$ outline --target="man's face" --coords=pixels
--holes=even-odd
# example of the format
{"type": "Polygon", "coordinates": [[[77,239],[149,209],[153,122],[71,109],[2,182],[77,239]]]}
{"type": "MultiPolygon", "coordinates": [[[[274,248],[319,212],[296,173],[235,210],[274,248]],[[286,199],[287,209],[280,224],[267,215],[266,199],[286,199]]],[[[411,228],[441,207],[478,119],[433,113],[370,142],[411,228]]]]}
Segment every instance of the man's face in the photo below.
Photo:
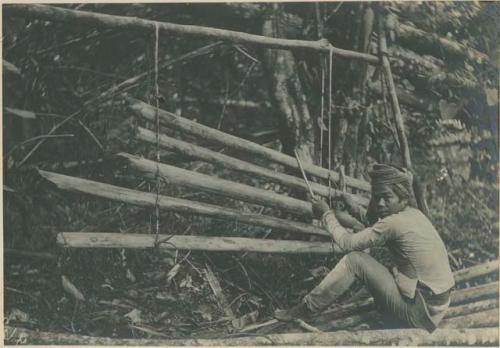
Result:
{"type": "Polygon", "coordinates": [[[380,218],[384,218],[390,215],[395,214],[401,211],[406,207],[407,203],[407,199],[400,199],[398,195],[393,191],[389,185],[381,185],[377,188],[376,193],[373,194],[373,198],[375,202],[375,206],[377,210],[377,214],[380,218]]]}

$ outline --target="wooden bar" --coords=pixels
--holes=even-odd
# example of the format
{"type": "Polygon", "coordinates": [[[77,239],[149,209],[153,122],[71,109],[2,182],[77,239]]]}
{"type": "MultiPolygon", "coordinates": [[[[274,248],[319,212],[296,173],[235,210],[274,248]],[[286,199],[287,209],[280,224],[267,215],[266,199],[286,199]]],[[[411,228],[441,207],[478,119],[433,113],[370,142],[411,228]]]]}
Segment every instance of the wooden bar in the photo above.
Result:
{"type": "MultiPolygon", "coordinates": [[[[159,146],[170,151],[175,151],[187,156],[222,166],[231,169],[269,179],[291,187],[303,189],[307,191],[308,188],[303,179],[293,176],[278,172],[247,162],[189,143],[161,134],[159,137],[159,146]]],[[[148,129],[137,127],[136,139],[152,144],[156,144],[156,134],[148,129]]],[[[331,189],[326,186],[311,182],[311,187],[314,192],[324,197],[329,197],[330,193],[334,195],[342,194],[339,190],[331,189]]],[[[356,203],[364,206],[368,206],[368,199],[355,195],[349,194],[356,203]]]]}
{"type": "MultiPolygon", "coordinates": [[[[160,209],[182,213],[197,214],[232,221],[237,221],[253,225],[262,226],[297,233],[316,235],[330,238],[330,235],[322,228],[316,227],[312,225],[294,221],[286,220],[264,215],[249,213],[219,206],[162,195],[160,195],[158,201],[160,209]]],[[[77,193],[87,194],[103,198],[144,207],[154,207],[156,203],[156,194],[138,191],[121,187],[55,173],[39,170],[40,175],[57,186],[59,189],[77,193]]]]}
{"type": "Polygon", "coordinates": [[[369,54],[337,48],[333,46],[326,40],[313,41],[282,39],[222,29],[191,25],[185,25],[156,21],[134,17],[111,15],[86,11],[74,10],[52,6],[32,4],[9,4],[4,9],[6,14],[11,15],[42,19],[50,21],[64,22],[72,24],[84,24],[95,27],[115,28],[126,30],[133,30],[154,33],[156,25],[161,34],[171,35],[173,33],[183,35],[216,39],[243,44],[257,45],[262,47],[284,49],[295,49],[327,53],[331,52],[335,56],[362,61],[372,64],[378,64],[379,58],[369,54]]]}
{"type": "MultiPolygon", "coordinates": [[[[223,145],[236,150],[255,155],[273,162],[281,164],[294,169],[299,169],[297,162],[295,158],[252,142],[194,122],[186,118],[178,116],[165,110],[159,109],[158,114],[161,124],[197,137],[223,145]]],[[[154,122],[156,111],[155,107],[131,97],[126,97],[129,103],[130,109],[139,116],[150,122],[154,122]]],[[[325,179],[329,179],[338,182],[340,178],[339,174],[324,168],[308,163],[304,163],[304,170],[309,174],[325,179]]],[[[366,181],[350,177],[346,177],[346,185],[353,188],[367,192],[369,192],[371,188],[370,184],[366,181]]]]}
{"type": "MultiPolygon", "coordinates": [[[[333,253],[332,244],[327,242],[315,242],[299,241],[258,239],[235,237],[217,237],[195,236],[160,234],[158,238],[158,247],[162,249],[173,250],[191,250],[225,252],[250,252],[269,253],[292,254],[329,254],[333,253]]],[[[62,247],[67,248],[121,248],[146,249],[155,247],[156,235],[152,234],[132,234],[100,232],[95,233],[85,232],[62,232],[57,235],[57,244],[62,247]]]]}

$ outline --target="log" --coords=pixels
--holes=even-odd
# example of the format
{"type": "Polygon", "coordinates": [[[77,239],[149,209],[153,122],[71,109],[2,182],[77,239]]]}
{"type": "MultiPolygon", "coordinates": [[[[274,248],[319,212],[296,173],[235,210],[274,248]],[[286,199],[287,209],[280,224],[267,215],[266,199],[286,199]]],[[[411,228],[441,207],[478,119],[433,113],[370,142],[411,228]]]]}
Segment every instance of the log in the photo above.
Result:
{"type": "MultiPolygon", "coordinates": [[[[192,144],[164,135],[159,135],[159,146],[170,151],[175,151],[187,156],[222,166],[231,169],[269,179],[294,188],[298,188],[306,190],[307,192],[308,188],[303,179],[281,173],[247,162],[192,144]]],[[[136,138],[151,144],[156,144],[156,133],[138,126],[136,138]]],[[[342,193],[334,189],[330,191],[329,187],[312,182],[311,187],[314,192],[324,197],[329,197],[330,193],[337,195],[342,193]]],[[[356,203],[364,206],[368,206],[368,199],[350,194],[350,196],[356,203]]]]}
{"type": "Polygon", "coordinates": [[[455,282],[458,283],[471,280],[475,278],[489,274],[494,272],[498,272],[499,268],[499,259],[492,261],[475,266],[459,270],[454,273],[455,282]]]}
{"type": "Polygon", "coordinates": [[[499,321],[499,312],[498,307],[496,308],[487,310],[462,316],[446,319],[441,322],[439,326],[441,328],[469,328],[492,327],[498,327],[499,321]]]}
{"type": "Polygon", "coordinates": [[[124,153],[121,153],[117,155],[127,160],[130,167],[148,179],[155,179],[157,174],[168,183],[173,184],[180,185],[203,190],[235,199],[247,202],[281,209],[291,213],[303,216],[312,216],[312,207],[310,203],[262,189],[242,184],[183,169],[173,166],[148,160],[140,157],[124,153]]]}
{"type": "MultiPolygon", "coordinates": [[[[439,325],[440,328],[455,328],[459,329],[485,327],[490,327],[498,325],[498,300],[488,300],[449,308],[444,319],[439,325]]],[[[346,317],[339,316],[335,319],[327,319],[321,315],[313,319],[311,323],[323,331],[330,331],[348,329],[364,323],[375,324],[382,319],[381,315],[370,307],[359,308],[358,313],[346,317]]]]}
{"type": "Polygon", "coordinates": [[[269,48],[294,49],[327,53],[331,51],[334,56],[350,59],[360,60],[372,64],[378,64],[379,58],[369,54],[346,50],[334,47],[326,40],[313,41],[280,39],[222,29],[190,25],[184,25],[150,20],[134,17],[120,16],[84,11],[79,11],[46,5],[24,4],[11,4],[5,8],[5,13],[9,15],[37,18],[50,21],[63,22],[73,24],[85,24],[93,27],[125,29],[153,33],[157,25],[161,34],[171,35],[171,33],[183,35],[222,40],[235,43],[256,45],[269,48]]]}
{"type": "Polygon", "coordinates": [[[496,282],[486,284],[470,288],[463,289],[452,292],[451,305],[454,306],[472,302],[487,298],[498,297],[499,284],[497,280],[496,282]]]}
{"type": "MultiPolygon", "coordinates": [[[[158,238],[158,247],[162,249],[171,250],[194,250],[224,252],[228,252],[226,251],[292,254],[332,254],[332,243],[322,242],[289,241],[287,240],[269,240],[235,237],[216,237],[194,236],[160,234],[158,238]]],[[[57,244],[62,247],[67,248],[115,248],[146,249],[155,247],[156,236],[151,234],[131,234],[100,232],[62,232],[57,235],[57,244]]]]}
{"type": "MultiPolygon", "coordinates": [[[[496,297],[498,296],[498,282],[465,289],[461,289],[453,291],[451,297],[451,306],[448,311],[446,317],[454,317],[477,312],[497,307],[499,303],[495,300],[491,300],[481,301],[482,299],[496,297]]],[[[332,325],[337,325],[341,328],[344,328],[342,321],[346,318],[353,317],[353,322],[359,322],[365,313],[371,313],[374,308],[373,298],[369,298],[365,300],[346,304],[339,304],[318,314],[311,319],[311,323],[321,329],[326,330],[324,323],[333,322],[329,329],[336,328],[332,325]]],[[[274,319],[266,322],[252,325],[244,328],[241,332],[248,332],[269,327],[278,323],[278,321],[274,319]]],[[[468,276],[474,276],[474,272],[464,273],[462,280],[469,280],[468,276]]]]}
{"type": "MultiPolygon", "coordinates": [[[[295,158],[252,142],[220,131],[197,123],[159,108],[158,113],[161,124],[197,137],[205,140],[212,141],[242,152],[249,153],[286,166],[298,170],[299,168],[295,158]]],[[[126,97],[129,103],[130,109],[139,116],[150,122],[154,122],[156,109],[152,106],[136,99],[130,97],[126,97]]],[[[339,174],[324,168],[307,163],[304,163],[304,170],[309,174],[325,179],[329,179],[338,182],[340,178],[339,174]]],[[[350,177],[346,177],[346,185],[363,191],[369,192],[371,187],[366,181],[357,179],[350,177]]]]}
{"type": "Polygon", "coordinates": [[[420,46],[424,53],[444,52],[449,55],[453,55],[467,58],[480,63],[486,63],[490,61],[488,55],[454,41],[441,37],[434,33],[427,32],[404,23],[395,23],[395,25],[390,28],[395,30],[397,39],[409,45],[414,49],[420,46]]]}
{"type": "MultiPolygon", "coordinates": [[[[196,214],[254,225],[283,230],[290,232],[316,235],[330,237],[329,233],[323,229],[309,224],[281,219],[269,216],[244,212],[229,208],[224,208],[219,206],[182,199],[169,196],[160,195],[158,201],[160,209],[182,213],[196,214]]],[[[116,201],[144,207],[154,207],[156,203],[156,194],[138,191],[121,187],[69,176],[39,170],[40,175],[57,186],[59,189],[77,193],[82,193],[116,201]]]]}
{"type": "Polygon", "coordinates": [[[129,346],[246,346],[269,345],[307,345],[311,346],[356,345],[381,345],[385,346],[392,345],[443,345],[457,346],[464,345],[482,345],[497,346],[499,342],[498,328],[460,329],[438,329],[431,334],[421,329],[374,330],[368,331],[350,332],[346,331],[315,333],[302,333],[276,334],[263,336],[241,337],[211,340],[207,339],[122,339],[102,337],[95,337],[63,333],[57,333],[37,331],[5,325],[4,330],[6,344],[55,345],[95,345],[110,346],[114,345],[129,346]]]}
{"type": "Polygon", "coordinates": [[[466,304],[459,306],[450,307],[447,312],[445,318],[452,318],[466,315],[498,308],[498,299],[489,299],[491,300],[486,300],[474,302],[466,304]]]}

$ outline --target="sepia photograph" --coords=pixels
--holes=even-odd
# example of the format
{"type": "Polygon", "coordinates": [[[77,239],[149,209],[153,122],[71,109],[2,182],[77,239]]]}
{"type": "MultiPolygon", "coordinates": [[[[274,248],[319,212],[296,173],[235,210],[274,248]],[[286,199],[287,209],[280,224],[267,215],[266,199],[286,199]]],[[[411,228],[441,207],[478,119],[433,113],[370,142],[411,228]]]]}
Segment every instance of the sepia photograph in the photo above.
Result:
{"type": "Polygon", "coordinates": [[[126,2],[33,3],[2,0],[2,71],[3,341],[4,345],[160,346],[499,346],[499,210],[498,155],[500,52],[500,1],[342,1],[126,2]]]}

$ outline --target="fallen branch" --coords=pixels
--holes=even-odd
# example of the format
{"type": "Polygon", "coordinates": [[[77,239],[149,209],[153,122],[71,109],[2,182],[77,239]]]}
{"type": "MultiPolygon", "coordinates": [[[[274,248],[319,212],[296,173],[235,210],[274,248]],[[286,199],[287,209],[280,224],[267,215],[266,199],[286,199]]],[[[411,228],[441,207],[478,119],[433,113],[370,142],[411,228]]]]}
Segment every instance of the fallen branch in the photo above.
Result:
{"type": "MultiPolygon", "coordinates": [[[[331,243],[281,240],[268,240],[234,237],[216,237],[173,235],[161,234],[158,238],[158,246],[160,249],[177,250],[228,251],[294,254],[305,254],[309,253],[320,254],[330,254],[333,252],[331,243]]],[[[144,249],[156,247],[156,236],[149,234],[131,234],[99,232],[62,232],[57,235],[57,244],[62,247],[67,248],[115,248],[144,249]]]]}
{"type": "Polygon", "coordinates": [[[184,35],[211,38],[243,44],[257,45],[268,48],[289,49],[297,49],[327,53],[331,51],[333,55],[344,58],[360,60],[372,64],[378,64],[379,60],[376,56],[337,48],[329,44],[327,40],[312,41],[280,39],[234,31],[200,26],[175,24],[132,17],[111,15],[84,11],[77,11],[53,6],[29,4],[11,4],[5,8],[5,13],[9,15],[28,17],[60,22],[84,24],[97,27],[126,29],[154,33],[156,25],[160,32],[166,34],[174,33],[184,35]]]}
{"type": "MultiPolygon", "coordinates": [[[[215,142],[236,150],[255,155],[286,166],[290,168],[299,169],[295,158],[252,142],[223,132],[197,123],[164,110],[159,109],[158,114],[161,124],[197,137],[206,140],[215,142]]],[[[156,109],[152,106],[131,97],[127,97],[130,109],[139,116],[151,122],[154,122],[156,109]]],[[[329,179],[338,182],[340,178],[339,174],[324,168],[307,163],[304,163],[304,170],[309,174],[325,179],[329,179]]],[[[346,185],[360,190],[369,192],[371,187],[368,182],[350,177],[346,177],[346,185]]]]}
{"type": "MultiPolygon", "coordinates": [[[[159,146],[170,151],[175,151],[187,156],[222,166],[226,168],[232,169],[272,180],[291,187],[307,190],[308,188],[302,179],[286,174],[276,172],[272,170],[219,153],[210,150],[205,148],[163,135],[159,135],[159,146]]],[[[138,126],[136,137],[140,140],[147,142],[151,144],[156,144],[156,133],[138,126]]],[[[329,197],[331,194],[336,195],[341,193],[339,191],[313,182],[311,182],[311,187],[314,192],[324,197],[329,197]]],[[[368,200],[356,195],[350,195],[353,200],[357,203],[366,206],[368,205],[368,200]]]]}
{"type": "Polygon", "coordinates": [[[79,345],[99,345],[148,346],[243,346],[272,345],[324,345],[328,346],[337,345],[421,345],[457,346],[464,345],[487,345],[496,346],[499,342],[498,328],[465,329],[439,329],[430,334],[424,330],[418,329],[381,330],[353,332],[343,331],[328,333],[308,333],[278,334],[262,336],[244,337],[211,340],[207,339],[178,339],[174,340],[158,339],[122,339],[99,337],[94,337],[63,333],[43,332],[14,327],[6,325],[4,329],[6,344],[15,344],[20,341],[24,344],[79,345]]]}
{"type": "MultiPolygon", "coordinates": [[[[168,196],[160,195],[158,199],[158,204],[161,209],[183,213],[196,214],[233,221],[238,221],[244,223],[272,228],[297,233],[309,234],[329,237],[330,235],[323,229],[312,225],[299,222],[281,219],[269,216],[244,212],[229,208],[225,208],[214,205],[187,200],[168,196]]],[[[48,172],[39,170],[39,173],[46,179],[54,184],[60,189],[72,192],[88,194],[99,197],[116,201],[144,207],[154,207],[156,203],[156,194],[138,191],[121,187],[55,173],[48,172]]]]}

